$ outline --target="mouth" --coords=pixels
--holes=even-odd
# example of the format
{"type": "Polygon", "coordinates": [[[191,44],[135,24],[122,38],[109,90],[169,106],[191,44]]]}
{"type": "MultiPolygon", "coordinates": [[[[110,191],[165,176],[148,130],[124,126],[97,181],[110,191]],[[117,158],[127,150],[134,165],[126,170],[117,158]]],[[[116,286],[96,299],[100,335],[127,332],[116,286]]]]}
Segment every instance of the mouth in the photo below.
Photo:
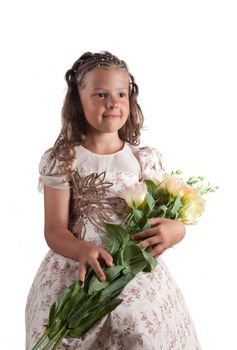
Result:
{"type": "Polygon", "coordinates": [[[103,117],[119,117],[119,115],[109,114],[111,115],[103,115],[103,117]]]}
{"type": "Polygon", "coordinates": [[[110,114],[112,115],[103,115],[103,118],[113,119],[121,117],[119,116],[121,115],[116,115],[110,114]]]}

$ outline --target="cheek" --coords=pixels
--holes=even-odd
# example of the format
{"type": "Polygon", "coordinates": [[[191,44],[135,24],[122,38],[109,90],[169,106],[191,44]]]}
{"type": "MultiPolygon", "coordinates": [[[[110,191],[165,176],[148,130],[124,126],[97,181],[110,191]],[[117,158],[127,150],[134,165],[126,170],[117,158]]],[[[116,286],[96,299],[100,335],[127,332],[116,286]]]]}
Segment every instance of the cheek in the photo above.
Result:
{"type": "Polygon", "coordinates": [[[84,109],[85,113],[91,115],[89,114],[93,114],[97,111],[100,110],[101,106],[101,104],[97,103],[96,103],[93,101],[87,101],[86,105],[85,103],[85,107],[84,109]]]}
{"type": "Polygon", "coordinates": [[[126,101],[122,101],[121,104],[121,106],[125,109],[129,109],[129,102],[127,99],[126,101]]]}
{"type": "Polygon", "coordinates": [[[126,111],[127,109],[127,111],[129,115],[130,107],[129,101],[125,101],[124,105],[123,106],[126,111]]]}

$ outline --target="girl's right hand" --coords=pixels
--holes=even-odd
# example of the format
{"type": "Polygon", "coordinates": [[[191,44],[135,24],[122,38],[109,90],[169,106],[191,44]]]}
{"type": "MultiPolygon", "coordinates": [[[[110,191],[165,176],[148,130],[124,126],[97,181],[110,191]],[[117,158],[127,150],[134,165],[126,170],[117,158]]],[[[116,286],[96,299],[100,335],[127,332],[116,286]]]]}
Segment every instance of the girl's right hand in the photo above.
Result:
{"type": "Polygon", "coordinates": [[[101,267],[99,262],[99,258],[103,258],[106,263],[109,267],[113,267],[113,259],[111,255],[105,250],[102,248],[100,248],[90,242],[81,240],[80,245],[78,257],[78,261],[80,262],[79,273],[79,280],[84,282],[87,269],[88,265],[90,265],[93,269],[98,277],[101,281],[105,281],[106,277],[101,267]]]}

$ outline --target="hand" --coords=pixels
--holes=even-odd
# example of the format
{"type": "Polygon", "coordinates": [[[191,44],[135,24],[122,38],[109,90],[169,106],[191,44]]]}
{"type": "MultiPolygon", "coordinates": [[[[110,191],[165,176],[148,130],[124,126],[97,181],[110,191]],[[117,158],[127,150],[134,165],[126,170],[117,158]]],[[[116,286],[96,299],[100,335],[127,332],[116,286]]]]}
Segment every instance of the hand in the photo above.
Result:
{"type": "Polygon", "coordinates": [[[80,241],[80,243],[78,259],[80,263],[79,272],[79,280],[84,282],[87,269],[88,265],[90,265],[93,269],[98,277],[101,281],[105,281],[106,277],[101,267],[99,262],[99,258],[103,258],[106,263],[109,267],[113,267],[113,259],[111,255],[102,248],[100,248],[93,244],[89,242],[85,241],[80,241]]]}
{"type": "Polygon", "coordinates": [[[138,244],[141,248],[145,248],[150,247],[149,254],[155,258],[162,254],[165,250],[179,242],[184,238],[185,234],[185,226],[181,221],[163,218],[153,218],[149,219],[149,223],[153,226],[150,228],[145,230],[138,233],[132,235],[132,239],[139,240],[145,238],[143,241],[138,244]]]}

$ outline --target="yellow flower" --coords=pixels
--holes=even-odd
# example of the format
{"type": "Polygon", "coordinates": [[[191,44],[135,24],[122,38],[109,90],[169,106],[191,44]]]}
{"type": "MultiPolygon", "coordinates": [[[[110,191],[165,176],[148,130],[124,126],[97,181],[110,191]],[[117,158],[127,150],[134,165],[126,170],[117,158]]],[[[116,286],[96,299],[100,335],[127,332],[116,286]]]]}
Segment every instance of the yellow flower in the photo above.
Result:
{"type": "Polygon", "coordinates": [[[183,224],[196,224],[199,218],[202,214],[204,210],[205,206],[205,200],[200,194],[198,190],[199,189],[189,188],[184,191],[184,195],[182,199],[182,207],[180,210],[179,215],[179,219],[185,223],[183,224]]]}
{"type": "Polygon", "coordinates": [[[134,208],[139,208],[137,207],[143,208],[146,202],[147,188],[145,184],[146,183],[139,182],[133,185],[134,186],[127,187],[123,190],[119,192],[119,196],[124,199],[127,203],[129,207],[134,208]]]}
{"type": "Polygon", "coordinates": [[[185,192],[189,187],[184,181],[177,176],[173,175],[166,174],[164,177],[163,181],[158,184],[158,189],[163,189],[167,191],[172,197],[176,197],[178,196],[183,197],[183,196],[185,192]]]}

